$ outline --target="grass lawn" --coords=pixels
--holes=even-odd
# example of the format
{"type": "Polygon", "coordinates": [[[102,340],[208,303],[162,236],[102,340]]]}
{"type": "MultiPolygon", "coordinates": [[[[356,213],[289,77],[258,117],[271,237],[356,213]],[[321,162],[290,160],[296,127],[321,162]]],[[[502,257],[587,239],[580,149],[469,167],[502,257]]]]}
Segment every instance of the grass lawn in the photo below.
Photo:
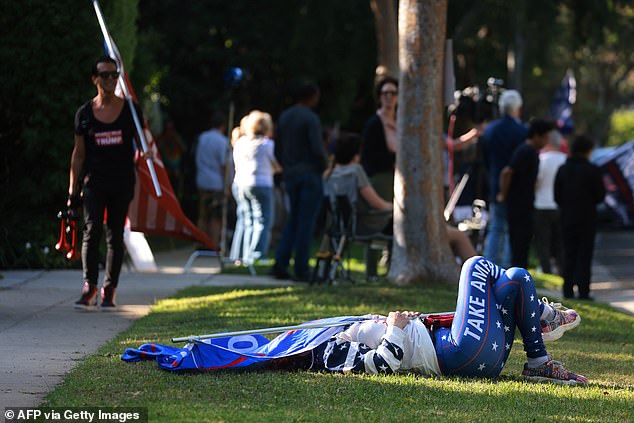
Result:
{"type": "Polygon", "coordinates": [[[453,310],[457,286],[437,285],[403,288],[363,283],[358,285],[238,288],[191,287],[156,305],[149,314],[80,363],[48,397],[45,406],[139,406],[148,408],[150,422],[181,422],[349,422],[494,421],[634,421],[634,317],[616,311],[605,305],[578,301],[565,304],[577,309],[584,318],[581,326],[548,347],[554,357],[567,363],[569,368],[590,377],[590,386],[574,388],[522,382],[518,376],[524,362],[523,346],[517,340],[502,376],[496,380],[444,378],[427,378],[404,374],[387,376],[348,375],[305,372],[227,371],[180,374],[160,370],[154,362],[126,364],[119,357],[126,347],[136,347],[145,342],[170,344],[170,337],[293,324],[316,318],[348,314],[383,313],[396,309],[413,309],[425,312],[453,310]]]}

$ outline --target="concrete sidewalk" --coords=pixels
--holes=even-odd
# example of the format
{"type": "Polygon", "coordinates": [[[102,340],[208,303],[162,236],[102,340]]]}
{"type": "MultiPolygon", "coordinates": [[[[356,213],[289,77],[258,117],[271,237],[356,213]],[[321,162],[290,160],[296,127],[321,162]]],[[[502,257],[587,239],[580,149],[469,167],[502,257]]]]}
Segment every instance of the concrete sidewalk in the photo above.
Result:
{"type": "MultiPolygon", "coordinates": [[[[69,271],[3,271],[4,279],[0,279],[0,356],[4,358],[0,363],[0,410],[8,406],[35,406],[41,403],[46,394],[62,381],[65,374],[87,355],[129,326],[136,319],[145,315],[157,300],[171,295],[185,287],[195,285],[230,286],[247,285],[290,285],[294,283],[275,280],[263,275],[255,276],[219,274],[218,260],[210,258],[198,258],[189,274],[182,273],[191,249],[172,251],[155,256],[160,271],[152,274],[123,271],[118,292],[120,306],[116,312],[88,312],[73,310],[73,303],[77,300],[81,286],[81,272],[77,270],[69,271]]],[[[592,294],[596,300],[605,302],[634,315],[634,233],[628,232],[603,232],[598,235],[593,273],[592,294]]],[[[558,293],[547,293],[552,296],[562,296],[558,293]]]]}
{"type": "Polygon", "coordinates": [[[593,262],[593,270],[591,288],[591,295],[595,300],[607,303],[620,310],[634,315],[634,231],[629,230],[599,232],[595,244],[595,254],[593,262]]]}
{"type": "Polygon", "coordinates": [[[62,381],[65,374],[87,355],[130,326],[133,321],[147,314],[151,306],[158,300],[174,294],[184,287],[195,285],[229,286],[242,285],[289,285],[293,283],[274,280],[265,276],[219,275],[218,261],[210,258],[198,258],[189,274],[183,273],[183,267],[191,250],[187,249],[157,255],[158,273],[137,273],[123,270],[120,280],[120,287],[117,294],[119,306],[116,312],[85,311],[73,309],[73,303],[78,299],[81,288],[81,270],[45,271],[2,271],[4,278],[0,280],[0,358],[0,411],[6,407],[35,406],[41,403],[46,394],[62,381]]]}

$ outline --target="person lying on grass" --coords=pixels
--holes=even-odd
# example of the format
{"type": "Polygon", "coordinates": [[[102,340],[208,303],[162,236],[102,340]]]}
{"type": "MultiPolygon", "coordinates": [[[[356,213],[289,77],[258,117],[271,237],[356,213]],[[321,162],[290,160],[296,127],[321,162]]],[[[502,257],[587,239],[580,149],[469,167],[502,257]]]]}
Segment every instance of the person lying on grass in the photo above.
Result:
{"type": "Polygon", "coordinates": [[[350,372],[364,372],[374,374],[408,371],[428,375],[451,375],[477,377],[497,377],[501,372],[511,351],[517,326],[521,335],[527,359],[521,376],[528,380],[569,385],[586,384],[588,379],[567,370],[548,354],[544,342],[559,339],[564,333],[580,324],[580,317],[575,311],[538,299],[531,274],[523,268],[503,269],[483,257],[475,256],[464,262],[461,273],[456,310],[451,327],[441,327],[431,331],[418,319],[411,319],[419,313],[394,311],[383,321],[356,323],[313,351],[311,369],[350,372]]]}
{"type": "Polygon", "coordinates": [[[193,370],[213,370],[235,368],[294,369],[382,374],[404,371],[427,375],[449,375],[496,378],[501,372],[512,349],[516,328],[520,330],[527,359],[521,376],[528,380],[569,385],[586,384],[587,378],[570,372],[548,354],[543,341],[554,341],[581,322],[580,316],[574,311],[538,298],[532,278],[526,270],[519,268],[503,269],[483,257],[475,256],[463,263],[455,312],[432,316],[411,312],[393,311],[386,317],[376,315],[335,317],[297,326],[174,338],[174,342],[190,341],[185,348],[146,343],[137,349],[128,348],[121,359],[132,362],[155,358],[161,368],[172,371],[193,370]],[[277,332],[286,331],[271,341],[260,334],[277,332]]]}

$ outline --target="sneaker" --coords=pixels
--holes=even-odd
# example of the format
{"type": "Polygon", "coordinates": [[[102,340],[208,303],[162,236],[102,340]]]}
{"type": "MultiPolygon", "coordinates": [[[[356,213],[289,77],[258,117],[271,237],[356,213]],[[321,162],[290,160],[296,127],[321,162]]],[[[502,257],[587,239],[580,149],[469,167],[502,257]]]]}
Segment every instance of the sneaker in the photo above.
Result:
{"type": "Polygon", "coordinates": [[[93,309],[97,304],[97,296],[98,290],[96,286],[85,282],[82,291],[82,295],[79,300],[74,303],[74,307],[78,309],[82,309],[86,310],[93,309]]]}
{"type": "Polygon", "coordinates": [[[102,311],[112,311],[116,310],[116,304],[114,303],[115,293],[115,288],[110,286],[102,287],[101,292],[101,302],[100,306],[102,311]]]}
{"type": "Polygon", "coordinates": [[[274,266],[271,269],[270,273],[275,279],[286,280],[291,279],[291,275],[286,270],[280,269],[274,266]]]}
{"type": "Polygon", "coordinates": [[[588,383],[588,379],[584,376],[575,374],[565,369],[564,364],[555,360],[551,359],[542,365],[535,368],[529,368],[527,362],[524,366],[522,373],[522,378],[534,382],[545,382],[563,385],[584,385],[588,383]]]}
{"type": "Polygon", "coordinates": [[[580,324],[581,318],[575,310],[566,308],[559,303],[549,303],[547,297],[542,298],[542,302],[552,307],[555,313],[553,319],[548,321],[541,321],[542,336],[544,342],[550,342],[555,341],[562,337],[565,332],[575,328],[580,324]]]}

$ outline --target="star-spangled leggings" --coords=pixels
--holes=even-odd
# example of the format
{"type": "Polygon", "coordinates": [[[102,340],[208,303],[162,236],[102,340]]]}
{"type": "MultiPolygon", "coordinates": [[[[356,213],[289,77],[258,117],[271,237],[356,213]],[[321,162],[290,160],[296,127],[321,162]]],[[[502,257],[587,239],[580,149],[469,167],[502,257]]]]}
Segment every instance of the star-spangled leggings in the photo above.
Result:
{"type": "Polygon", "coordinates": [[[536,358],[547,355],[541,335],[540,317],[543,306],[537,297],[533,281],[528,271],[518,268],[503,269],[483,257],[476,256],[469,259],[463,265],[460,279],[458,298],[455,315],[451,328],[439,328],[434,333],[436,351],[441,372],[446,375],[494,377],[499,375],[505,364],[513,344],[516,326],[521,333],[527,357],[536,358]]]}

